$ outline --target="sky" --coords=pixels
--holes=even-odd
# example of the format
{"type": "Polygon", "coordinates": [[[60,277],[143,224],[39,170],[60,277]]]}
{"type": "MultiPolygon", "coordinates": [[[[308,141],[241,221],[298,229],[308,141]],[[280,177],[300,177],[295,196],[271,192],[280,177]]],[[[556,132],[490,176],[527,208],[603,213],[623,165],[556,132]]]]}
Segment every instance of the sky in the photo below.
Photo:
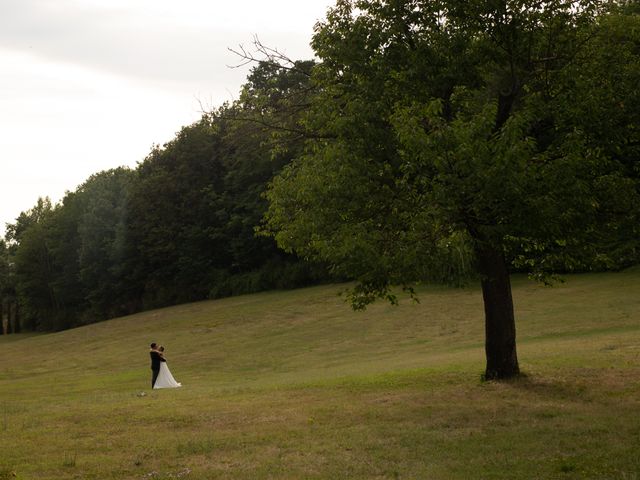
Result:
{"type": "Polygon", "coordinates": [[[209,110],[236,98],[251,67],[229,68],[241,62],[229,49],[250,48],[255,35],[267,46],[276,48],[295,60],[313,58],[310,42],[314,25],[335,2],[328,0],[0,0],[0,232],[22,212],[34,206],[38,198],[48,196],[55,202],[62,200],[66,191],[73,191],[92,174],[122,165],[132,167],[145,158],[155,143],[161,145],[171,140],[180,128],[200,118],[202,109],[209,110]]]}

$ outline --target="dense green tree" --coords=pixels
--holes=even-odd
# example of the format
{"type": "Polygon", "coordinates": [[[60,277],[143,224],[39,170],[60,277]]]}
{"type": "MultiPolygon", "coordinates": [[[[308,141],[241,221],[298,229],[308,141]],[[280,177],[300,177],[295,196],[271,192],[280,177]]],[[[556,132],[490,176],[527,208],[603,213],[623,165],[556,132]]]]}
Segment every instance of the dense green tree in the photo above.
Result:
{"type": "MultiPolygon", "coordinates": [[[[230,106],[225,106],[211,115],[219,121],[224,135],[223,163],[225,167],[225,193],[221,199],[229,216],[226,228],[228,232],[230,253],[232,260],[229,271],[232,275],[249,278],[256,283],[251,290],[271,288],[289,288],[314,282],[327,277],[323,267],[307,264],[277,248],[272,238],[254,235],[268,206],[264,194],[267,184],[282,168],[303,151],[306,131],[302,124],[312,90],[309,80],[314,61],[292,61],[281,55],[274,59],[272,54],[252,68],[237,102],[230,106]]],[[[270,50],[258,44],[259,49],[268,54],[270,50]]]]}
{"type": "Polygon", "coordinates": [[[263,194],[269,181],[303,144],[300,135],[278,130],[277,141],[272,137],[273,130],[269,123],[281,121],[258,106],[264,88],[278,89],[264,79],[271,74],[278,76],[281,72],[267,74],[260,68],[254,69],[255,79],[251,80],[237,104],[221,108],[182,130],[173,140],[162,147],[156,147],[138,168],[132,185],[126,226],[128,243],[132,248],[130,268],[133,273],[131,285],[145,308],[275,288],[299,286],[319,278],[315,269],[302,266],[300,260],[279,250],[272,239],[255,236],[255,230],[268,206],[263,194]]]}
{"type": "Polygon", "coordinates": [[[5,240],[9,243],[9,247],[18,245],[22,239],[24,234],[29,228],[42,222],[50,214],[53,207],[51,201],[48,197],[39,197],[35,206],[25,212],[21,212],[14,223],[10,223],[6,224],[5,240]]]}
{"type": "Polygon", "coordinates": [[[77,226],[78,246],[78,278],[82,286],[83,295],[86,306],[82,314],[83,321],[88,322],[130,313],[136,303],[131,297],[131,280],[129,272],[130,253],[126,225],[128,214],[129,193],[134,179],[134,172],[126,168],[118,168],[94,174],[76,190],[75,194],[82,207],[77,226]]]}
{"type": "MultiPolygon", "coordinates": [[[[481,280],[486,318],[486,378],[507,378],[519,373],[509,269],[515,265],[543,278],[558,269],[576,268],[595,258],[607,242],[594,236],[607,229],[629,230],[640,205],[636,180],[628,171],[638,159],[627,139],[637,137],[635,113],[620,113],[613,99],[631,107],[638,101],[638,28],[628,31],[619,23],[608,26],[607,2],[583,0],[573,2],[420,0],[339,0],[316,29],[312,44],[320,62],[312,72],[317,92],[305,121],[308,128],[323,138],[309,142],[307,153],[296,160],[271,184],[266,228],[286,250],[330,263],[335,271],[360,280],[352,295],[353,306],[362,307],[380,296],[396,301],[390,286],[424,280],[445,280],[475,271],[481,280]],[[608,55],[606,46],[609,26],[626,39],[619,51],[608,55]],[[601,87],[614,83],[617,75],[625,77],[624,87],[601,87]],[[608,127],[600,118],[617,110],[608,127]],[[604,142],[605,129],[614,127],[616,134],[604,142]],[[591,90],[603,103],[591,104],[591,90]]],[[[637,16],[618,21],[637,24],[637,16]]]]}
{"type": "MultiPolygon", "coordinates": [[[[48,257],[48,267],[51,272],[49,287],[52,297],[51,311],[44,319],[49,325],[49,329],[60,330],[78,325],[80,317],[86,306],[85,292],[79,276],[80,270],[78,254],[80,247],[80,238],[78,234],[78,224],[83,211],[83,204],[76,192],[68,192],[61,203],[55,206],[50,217],[41,225],[45,251],[48,257]]],[[[28,231],[27,236],[32,232],[28,231]]]]}
{"type": "Polygon", "coordinates": [[[624,195],[630,186],[618,193],[619,184],[634,182],[637,188],[640,177],[640,94],[637,89],[640,78],[640,17],[637,2],[628,2],[623,7],[602,18],[598,29],[592,33],[587,44],[579,50],[574,61],[561,72],[561,82],[568,87],[557,91],[553,102],[556,124],[579,133],[584,146],[599,155],[610,173],[599,178],[599,197],[595,199],[599,208],[582,229],[583,236],[569,239],[581,253],[576,256],[581,269],[617,269],[640,262],[640,221],[636,194],[624,195]]]}
{"type": "Polygon", "coordinates": [[[322,269],[303,264],[300,260],[278,249],[273,239],[255,235],[255,230],[268,206],[263,194],[270,179],[304,147],[302,112],[306,111],[312,62],[291,61],[284,67],[268,60],[253,67],[237,101],[204,115],[198,122],[183,128],[171,142],[156,148],[138,168],[132,186],[127,224],[129,242],[133,249],[131,269],[134,273],[132,284],[146,307],[250,292],[273,288],[283,288],[303,285],[322,277],[322,269]]]}
{"type": "Polygon", "coordinates": [[[145,307],[158,306],[206,298],[215,278],[215,272],[226,267],[229,257],[229,238],[224,230],[229,214],[223,202],[225,169],[221,157],[222,139],[217,124],[205,116],[200,121],[182,129],[173,141],[154,149],[137,170],[131,193],[127,226],[131,243],[134,249],[134,283],[140,287],[139,295],[145,307]]]}
{"type": "Polygon", "coordinates": [[[53,268],[51,253],[47,245],[46,236],[47,232],[46,225],[47,221],[53,214],[54,209],[49,199],[40,198],[37,203],[32,209],[21,213],[14,224],[7,225],[7,239],[13,243],[14,251],[13,259],[15,272],[15,288],[23,314],[23,324],[27,330],[49,329],[53,328],[51,317],[56,301],[52,287],[55,272],[53,268]]]}
{"type": "Polygon", "coordinates": [[[77,227],[82,207],[74,193],[68,193],[60,204],[53,206],[48,202],[43,205],[39,203],[31,210],[22,215],[27,219],[37,219],[22,231],[13,259],[15,263],[15,287],[18,299],[24,313],[24,321],[28,329],[47,330],[60,330],[77,325],[80,314],[86,306],[82,286],[79,279],[79,267],[77,254],[79,246],[77,227]]]}
{"type": "Polygon", "coordinates": [[[20,215],[15,224],[8,225],[7,234],[10,243],[13,279],[11,287],[15,298],[21,306],[25,328],[41,330],[58,330],[106,318],[115,314],[129,312],[122,305],[129,293],[126,277],[124,220],[128,185],[132,173],[124,168],[95,174],[74,192],[68,192],[60,204],[53,206],[49,200],[39,200],[35,207],[20,215]]]}

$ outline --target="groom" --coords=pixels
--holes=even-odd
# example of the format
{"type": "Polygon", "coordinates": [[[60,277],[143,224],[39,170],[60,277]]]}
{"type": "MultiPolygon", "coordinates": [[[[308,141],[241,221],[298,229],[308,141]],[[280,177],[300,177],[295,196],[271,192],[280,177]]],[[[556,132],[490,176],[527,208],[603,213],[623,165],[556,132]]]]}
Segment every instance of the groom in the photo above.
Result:
{"type": "Polygon", "coordinates": [[[150,344],[151,369],[152,371],[152,390],[155,385],[159,372],[161,363],[166,361],[159,353],[158,346],[155,342],[150,344]]]}

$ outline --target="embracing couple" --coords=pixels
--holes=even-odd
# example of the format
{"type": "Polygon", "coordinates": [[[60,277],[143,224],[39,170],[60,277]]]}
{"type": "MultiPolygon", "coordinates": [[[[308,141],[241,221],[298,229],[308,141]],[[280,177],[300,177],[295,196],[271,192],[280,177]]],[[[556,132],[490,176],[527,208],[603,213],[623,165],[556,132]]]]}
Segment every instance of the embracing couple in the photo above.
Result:
{"type": "Polygon", "coordinates": [[[167,388],[174,388],[181,387],[181,383],[177,382],[172,375],[167,365],[166,360],[164,357],[164,346],[158,346],[155,342],[150,344],[150,351],[152,375],[152,389],[167,388]]]}

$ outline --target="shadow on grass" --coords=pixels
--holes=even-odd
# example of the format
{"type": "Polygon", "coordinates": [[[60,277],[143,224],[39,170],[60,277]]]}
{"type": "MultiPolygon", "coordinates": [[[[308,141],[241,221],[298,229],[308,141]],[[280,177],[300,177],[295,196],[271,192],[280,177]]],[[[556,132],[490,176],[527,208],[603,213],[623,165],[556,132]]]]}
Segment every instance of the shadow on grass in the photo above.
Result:
{"type": "MultiPolygon", "coordinates": [[[[567,400],[586,400],[587,387],[577,378],[557,378],[549,376],[535,375],[526,373],[522,373],[512,379],[483,381],[483,384],[501,386],[528,395],[534,395],[543,398],[567,400]]],[[[594,377],[594,381],[598,380],[594,377]]]]}

